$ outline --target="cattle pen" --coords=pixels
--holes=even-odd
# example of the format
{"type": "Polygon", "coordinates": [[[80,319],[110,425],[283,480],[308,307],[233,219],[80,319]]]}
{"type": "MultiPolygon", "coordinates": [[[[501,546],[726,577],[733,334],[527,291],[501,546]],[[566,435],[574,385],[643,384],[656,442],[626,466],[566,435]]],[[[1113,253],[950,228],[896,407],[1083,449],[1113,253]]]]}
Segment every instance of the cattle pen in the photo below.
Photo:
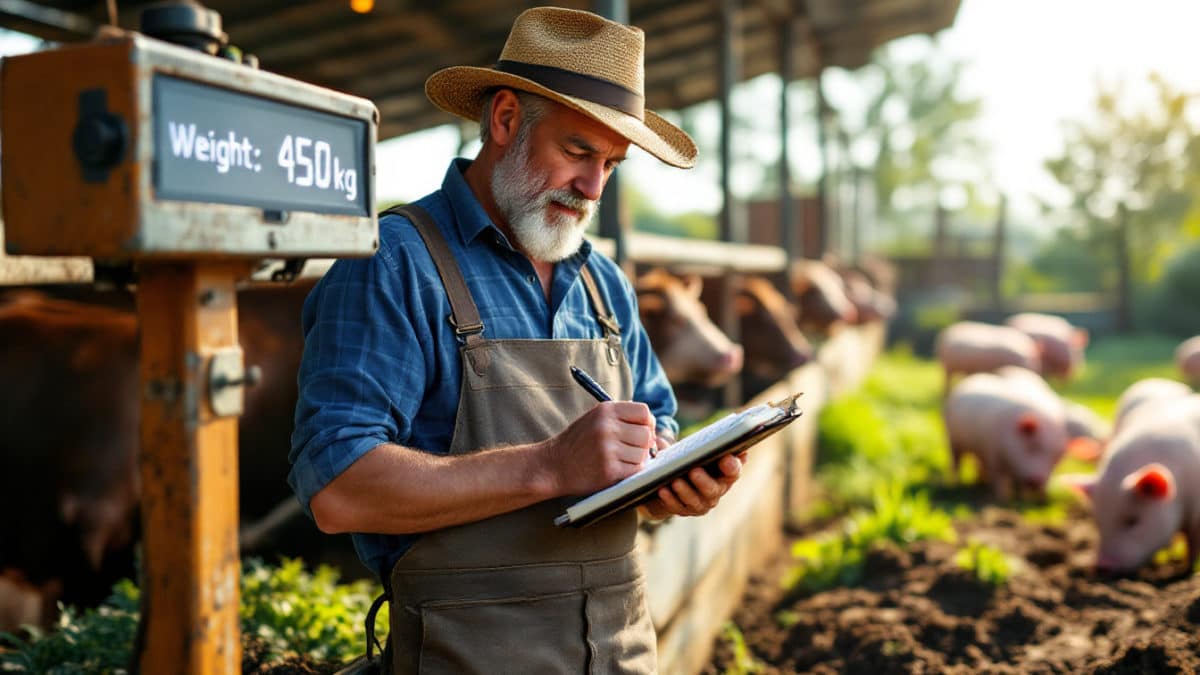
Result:
{"type": "MultiPolygon", "coordinates": [[[[618,179],[611,181],[602,201],[595,247],[621,264],[631,278],[652,267],[724,280],[715,319],[732,340],[739,340],[733,293],[742,275],[765,275],[790,297],[789,272],[795,263],[833,251],[839,225],[823,207],[798,214],[790,174],[787,86],[779,100],[780,130],[778,244],[750,244],[748,210],[733,197],[731,181],[734,147],[731,92],[737,83],[766,72],[777,72],[784,82],[819,76],[826,67],[862,65],[873,47],[904,34],[936,31],[953,21],[958,0],[864,0],[858,3],[647,0],[589,0],[560,3],[642,26],[653,49],[647,62],[648,104],[671,110],[714,99],[721,107],[719,168],[722,199],[718,240],[680,239],[637,231],[622,203],[618,179]]],[[[817,417],[827,401],[861,382],[886,341],[884,320],[844,328],[819,345],[814,358],[747,400],[736,380],[721,392],[725,407],[736,407],[779,399],[800,391],[803,419],[755,448],[736,489],[705,519],[675,519],[640,530],[638,537],[647,575],[648,603],[657,634],[660,673],[697,673],[709,659],[713,640],[740,600],[752,573],[781,547],[787,526],[796,524],[812,496],[817,417]]],[[[228,32],[241,46],[260,55],[267,69],[376,101],[381,139],[443,122],[423,100],[421,83],[436,66],[462,62],[484,62],[497,52],[512,18],[529,3],[512,1],[381,4],[375,15],[343,17],[346,2],[289,3],[267,0],[252,3],[206,2],[225,16],[228,32]],[[352,48],[364,47],[361,57],[345,56],[352,48]]],[[[87,289],[128,287],[136,270],[123,260],[9,255],[0,246],[0,287],[87,289]]],[[[106,23],[99,3],[56,1],[7,3],[0,7],[0,26],[60,42],[85,41],[106,23]]],[[[239,288],[284,287],[297,278],[319,278],[330,259],[262,256],[255,272],[240,281],[239,288]]],[[[143,2],[124,2],[108,21],[131,27],[143,2]]],[[[822,175],[817,204],[837,200],[833,178],[822,175]]]]}

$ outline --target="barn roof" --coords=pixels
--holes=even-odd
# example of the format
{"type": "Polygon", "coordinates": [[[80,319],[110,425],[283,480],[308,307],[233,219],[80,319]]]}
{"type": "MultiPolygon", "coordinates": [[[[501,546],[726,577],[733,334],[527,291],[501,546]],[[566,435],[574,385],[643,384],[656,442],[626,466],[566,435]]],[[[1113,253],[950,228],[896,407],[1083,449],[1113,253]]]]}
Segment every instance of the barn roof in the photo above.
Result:
{"type": "MultiPolygon", "coordinates": [[[[232,44],[257,55],[266,70],[371,99],[377,103],[382,116],[380,140],[450,121],[450,116],[433,107],[423,95],[424,80],[436,69],[451,65],[490,65],[497,58],[515,15],[535,3],[518,0],[377,0],[370,14],[354,13],[348,0],[208,0],[203,4],[221,13],[232,44]]],[[[874,47],[904,35],[934,32],[952,24],[960,0],[745,0],[737,13],[740,80],[778,70],[778,26],[791,19],[799,44],[793,52],[792,72],[799,78],[812,77],[822,66],[859,67],[867,62],[874,47]]],[[[647,105],[653,109],[671,111],[718,96],[718,49],[721,26],[720,3],[712,0],[629,0],[630,22],[646,31],[647,105]]],[[[56,41],[85,39],[105,18],[104,2],[77,0],[0,1],[0,25],[56,41]]],[[[120,26],[135,29],[140,8],[151,3],[146,0],[120,1],[120,26]]],[[[591,0],[570,0],[556,4],[581,9],[592,9],[591,0]]]]}

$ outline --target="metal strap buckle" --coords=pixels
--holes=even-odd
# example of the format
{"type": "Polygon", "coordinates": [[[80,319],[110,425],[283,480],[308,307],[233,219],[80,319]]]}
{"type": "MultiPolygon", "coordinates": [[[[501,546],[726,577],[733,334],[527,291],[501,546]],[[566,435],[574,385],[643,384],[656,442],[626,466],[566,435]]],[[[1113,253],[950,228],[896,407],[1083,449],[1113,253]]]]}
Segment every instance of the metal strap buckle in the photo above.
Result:
{"type": "Polygon", "coordinates": [[[615,319],[610,316],[604,316],[602,315],[597,317],[599,322],[612,333],[611,334],[619,336],[621,332],[619,323],[615,319]]]}
{"type": "Polygon", "coordinates": [[[481,333],[484,329],[484,323],[481,321],[463,326],[459,326],[455,319],[453,313],[446,318],[454,328],[456,336],[460,338],[464,338],[469,335],[481,333]]]}

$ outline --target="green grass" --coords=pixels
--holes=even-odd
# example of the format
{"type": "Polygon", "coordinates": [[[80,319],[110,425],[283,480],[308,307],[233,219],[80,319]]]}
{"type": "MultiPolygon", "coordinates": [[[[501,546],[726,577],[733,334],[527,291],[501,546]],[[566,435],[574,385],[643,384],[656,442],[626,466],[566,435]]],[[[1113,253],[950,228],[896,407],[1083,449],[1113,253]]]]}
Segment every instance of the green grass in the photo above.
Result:
{"type": "Polygon", "coordinates": [[[917,359],[907,353],[892,351],[881,356],[860,390],[830,403],[821,412],[818,425],[816,476],[825,494],[825,502],[817,509],[834,512],[870,503],[879,481],[897,481],[906,485],[931,483],[942,479],[949,473],[949,455],[940,411],[941,395],[941,373],[935,364],[917,359]]]}
{"type": "Polygon", "coordinates": [[[1072,380],[1065,383],[1056,383],[1056,389],[1061,395],[1090,407],[1103,417],[1111,420],[1115,409],[1116,399],[1125,388],[1139,380],[1151,377],[1180,379],[1174,364],[1173,355],[1179,340],[1174,338],[1149,335],[1106,338],[1087,349],[1085,368],[1072,380]]]}
{"type": "Polygon", "coordinates": [[[816,592],[838,586],[853,586],[861,582],[866,555],[878,544],[888,542],[904,545],[921,540],[955,541],[956,536],[950,513],[932,505],[927,494],[923,492],[910,493],[899,482],[876,486],[872,509],[857,511],[842,522],[840,531],[827,535],[801,540],[793,544],[792,553],[797,562],[784,579],[784,587],[790,591],[816,592]]]}
{"type": "MultiPolygon", "coordinates": [[[[807,517],[820,520],[852,512],[834,533],[797,542],[792,552],[798,563],[784,581],[789,588],[812,592],[839,585],[859,584],[866,554],[877,541],[888,540],[902,545],[920,538],[952,538],[951,519],[969,518],[975,508],[968,492],[951,490],[933,504],[922,492],[927,488],[945,485],[951,479],[972,483],[976,473],[973,458],[967,456],[958,476],[950,476],[949,455],[941,413],[942,373],[938,363],[916,358],[906,350],[894,350],[880,356],[860,390],[833,401],[821,411],[818,424],[818,448],[814,473],[822,494],[807,517]]],[[[1059,387],[1060,393],[1111,420],[1118,395],[1132,383],[1147,377],[1176,377],[1173,362],[1174,339],[1142,336],[1105,339],[1089,348],[1087,366],[1076,379],[1059,387]]],[[[1047,500],[1038,503],[1014,502],[1012,506],[1031,522],[1054,525],[1064,523],[1076,499],[1069,489],[1052,482],[1047,500]]],[[[960,562],[990,583],[1002,583],[1012,571],[1002,553],[979,545],[967,545],[960,562]]],[[[1056,469],[1056,474],[1094,471],[1093,464],[1067,457],[1056,469]]]]}

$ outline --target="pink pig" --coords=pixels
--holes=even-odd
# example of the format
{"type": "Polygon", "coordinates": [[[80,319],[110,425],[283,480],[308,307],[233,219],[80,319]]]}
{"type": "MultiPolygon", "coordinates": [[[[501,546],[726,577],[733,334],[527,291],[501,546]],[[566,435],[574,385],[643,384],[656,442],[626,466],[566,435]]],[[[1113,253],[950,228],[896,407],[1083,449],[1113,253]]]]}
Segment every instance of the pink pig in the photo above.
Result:
{"type": "Polygon", "coordinates": [[[1084,364],[1084,351],[1089,341],[1089,334],[1087,330],[1075,327],[1061,317],[1053,315],[1036,313],[1019,313],[1008,318],[1005,323],[1030,336],[1037,344],[1041,358],[1042,374],[1048,377],[1070,377],[1084,364]]]}
{"type": "Polygon", "coordinates": [[[1196,494],[1200,481],[1200,395],[1166,400],[1151,413],[1134,415],[1113,439],[1096,475],[1065,476],[1064,480],[1091,499],[1100,539],[1096,569],[1105,572],[1129,572],[1146,563],[1156,551],[1168,545],[1175,534],[1182,531],[1187,539],[1189,571],[1200,556],[1200,497],[1196,494]]]}
{"type": "Polygon", "coordinates": [[[942,330],[937,339],[936,353],[945,371],[946,386],[944,391],[949,391],[953,374],[968,374],[991,371],[1004,366],[1018,366],[1040,373],[1041,363],[1038,349],[1034,339],[1011,327],[965,321],[953,324],[942,330]]]}
{"type": "Polygon", "coordinates": [[[1178,369],[1183,375],[1185,379],[1194,384],[1200,383],[1200,336],[1195,336],[1184,341],[1176,348],[1175,358],[1178,369]]]}
{"type": "Polygon", "coordinates": [[[1146,378],[1129,386],[1118,398],[1113,426],[1114,435],[1126,424],[1135,411],[1156,411],[1160,404],[1169,400],[1185,397],[1193,393],[1189,386],[1181,382],[1164,378],[1146,378]],[[1146,405],[1152,402],[1156,405],[1146,405]]]}
{"type": "Polygon", "coordinates": [[[1068,444],[1064,404],[1061,399],[1032,372],[1030,377],[1005,376],[988,373],[977,373],[964,378],[949,392],[943,411],[955,474],[961,457],[970,453],[978,459],[981,480],[989,483],[994,495],[1003,500],[1013,495],[1013,484],[1043,494],[1049,476],[1065,452],[1068,444]]]}

